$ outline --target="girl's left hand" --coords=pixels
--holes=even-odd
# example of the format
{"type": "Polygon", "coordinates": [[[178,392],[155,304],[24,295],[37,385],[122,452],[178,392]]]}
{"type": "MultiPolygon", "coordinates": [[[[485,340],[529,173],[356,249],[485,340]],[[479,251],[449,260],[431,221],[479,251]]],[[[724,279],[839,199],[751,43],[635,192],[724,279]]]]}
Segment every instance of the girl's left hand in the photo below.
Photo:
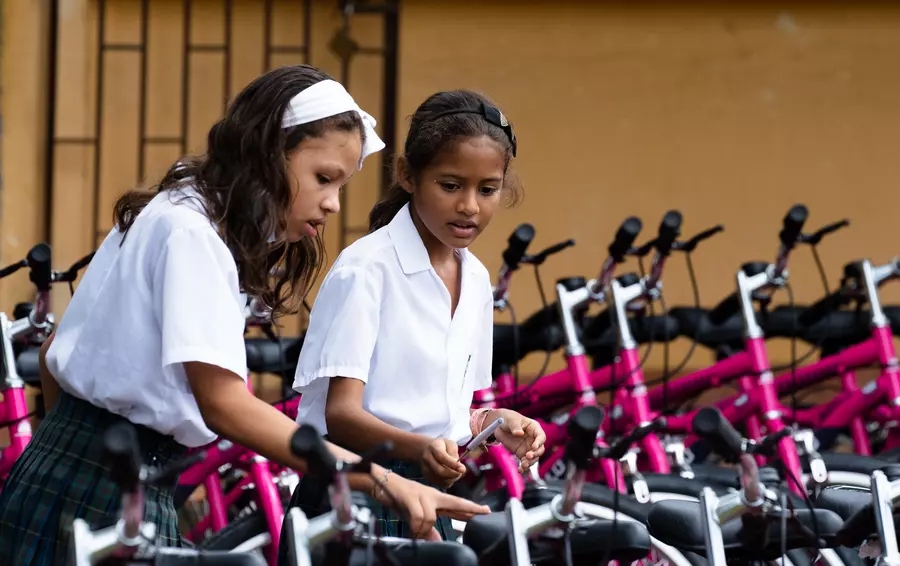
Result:
{"type": "Polygon", "coordinates": [[[516,412],[507,409],[491,410],[491,416],[497,418],[501,417],[505,420],[495,434],[496,438],[509,450],[514,453],[519,460],[519,471],[524,474],[540,457],[545,452],[544,444],[546,440],[546,436],[539,423],[516,412]]]}

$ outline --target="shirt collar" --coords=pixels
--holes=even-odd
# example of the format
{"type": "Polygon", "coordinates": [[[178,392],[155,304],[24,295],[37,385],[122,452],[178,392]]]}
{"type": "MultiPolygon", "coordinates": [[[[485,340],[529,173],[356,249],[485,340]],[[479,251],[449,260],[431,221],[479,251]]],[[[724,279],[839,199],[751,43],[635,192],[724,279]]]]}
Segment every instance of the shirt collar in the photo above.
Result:
{"type": "MultiPolygon", "coordinates": [[[[388,224],[387,229],[393,245],[396,250],[402,270],[407,275],[432,269],[430,258],[420,235],[412,219],[410,208],[411,203],[406,203],[388,224]]],[[[468,271],[472,270],[472,262],[468,261],[468,250],[464,248],[459,250],[462,260],[462,267],[468,271]]]]}

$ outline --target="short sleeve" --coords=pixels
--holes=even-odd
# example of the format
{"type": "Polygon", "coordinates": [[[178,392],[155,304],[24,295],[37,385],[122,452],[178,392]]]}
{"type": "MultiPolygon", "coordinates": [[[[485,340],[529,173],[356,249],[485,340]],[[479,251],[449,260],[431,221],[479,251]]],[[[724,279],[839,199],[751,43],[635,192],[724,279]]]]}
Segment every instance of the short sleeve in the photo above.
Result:
{"type": "Polygon", "coordinates": [[[475,371],[476,369],[474,388],[476,391],[492,387],[493,378],[492,373],[493,338],[493,328],[494,322],[493,305],[493,301],[491,300],[486,303],[479,329],[477,349],[475,355],[475,371]]]}
{"type": "Polygon", "coordinates": [[[196,229],[179,228],[170,233],[160,253],[153,276],[153,297],[156,314],[162,330],[161,352],[163,367],[188,362],[202,362],[220,367],[246,379],[247,375],[246,355],[243,337],[245,322],[242,306],[239,302],[239,287],[235,262],[228,248],[215,232],[196,229]]]}
{"type": "Polygon", "coordinates": [[[315,299],[295,375],[294,388],[300,391],[319,378],[348,377],[367,382],[380,324],[381,289],[376,276],[366,269],[355,266],[343,266],[332,269],[326,277],[315,299]]]}

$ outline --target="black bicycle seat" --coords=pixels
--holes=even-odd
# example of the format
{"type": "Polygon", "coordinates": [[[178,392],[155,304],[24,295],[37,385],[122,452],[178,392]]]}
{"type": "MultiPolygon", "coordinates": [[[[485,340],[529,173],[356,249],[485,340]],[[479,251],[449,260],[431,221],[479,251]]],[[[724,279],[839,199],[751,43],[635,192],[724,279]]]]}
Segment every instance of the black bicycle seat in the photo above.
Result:
{"type": "Polygon", "coordinates": [[[708,348],[713,349],[725,346],[737,351],[742,350],[744,346],[744,329],[743,320],[739,313],[731,316],[721,324],[717,325],[712,323],[709,318],[709,309],[689,307],[677,307],[669,310],[669,315],[678,320],[680,335],[696,342],[708,348]]]}
{"type": "MultiPolygon", "coordinates": [[[[573,565],[592,565],[611,560],[630,562],[646,557],[650,550],[650,536],[645,526],[633,521],[592,520],[579,523],[571,532],[571,546],[573,565]]],[[[493,513],[475,517],[467,523],[463,537],[464,544],[472,548],[480,557],[480,564],[502,566],[510,564],[509,525],[506,513],[493,513]]],[[[532,564],[560,564],[560,540],[538,538],[528,541],[532,564]]]]}
{"type": "MultiPolygon", "coordinates": [[[[659,540],[676,548],[705,556],[706,552],[705,535],[701,522],[701,507],[699,502],[664,500],[652,505],[648,518],[649,533],[659,540]]],[[[786,536],[783,536],[781,521],[775,520],[768,525],[767,544],[761,545],[748,544],[743,541],[744,529],[741,519],[725,523],[722,529],[723,542],[728,559],[755,560],[773,560],[781,556],[783,549],[807,548],[814,544],[808,535],[792,521],[787,522],[786,536]]],[[[836,537],[844,522],[836,513],[826,509],[815,509],[795,508],[794,515],[799,523],[811,532],[816,532],[829,548],[836,544],[836,537]]]]}
{"type": "MultiPolygon", "coordinates": [[[[347,566],[357,566],[401,564],[405,566],[477,566],[479,562],[476,553],[468,547],[454,542],[445,541],[441,542],[405,541],[400,542],[393,540],[389,542],[380,541],[373,545],[373,561],[369,562],[366,547],[361,543],[355,543],[346,562],[347,566]]],[[[333,549],[340,553],[337,543],[329,543],[322,549],[317,549],[313,554],[313,564],[324,566],[339,563],[331,558],[336,555],[329,552],[333,549]]]]}
{"type": "Polygon", "coordinates": [[[255,553],[240,553],[228,551],[203,551],[199,552],[186,550],[181,554],[163,554],[156,556],[153,562],[154,566],[266,566],[265,560],[259,555],[255,553]]]}
{"type": "Polygon", "coordinates": [[[493,335],[493,355],[492,362],[494,375],[498,375],[502,368],[511,366],[518,362],[531,353],[540,351],[552,352],[562,347],[565,343],[565,336],[560,319],[557,304],[553,303],[533,314],[517,327],[512,324],[494,324],[493,335]]]}
{"type": "Polygon", "coordinates": [[[823,509],[827,509],[835,513],[845,521],[861,510],[872,502],[872,495],[870,491],[866,491],[851,489],[844,489],[826,488],[820,493],[814,502],[816,507],[823,509]]]}
{"type": "Polygon", "coordinates": [[[831,312],[810,326],[804,326],[799,321],[799,317],[807,307],[801,306],[779,306],[769,312],[761,322],[766,338],[788,338],[795,337],[811,344],[828,344],[846,347],[863,341],[871,335],[869,314],[865,312],[849,311],[835,311],[831,312]]]}
{"type": "Polygon", "coordinates": [[[270,373],[282,376],[292,384],[305,333],[297,337],[290,337],[282,339],[281,343],[274,342],[268,338],[246,338],[245,342],[248,370],[255,373],[270,373]]]}

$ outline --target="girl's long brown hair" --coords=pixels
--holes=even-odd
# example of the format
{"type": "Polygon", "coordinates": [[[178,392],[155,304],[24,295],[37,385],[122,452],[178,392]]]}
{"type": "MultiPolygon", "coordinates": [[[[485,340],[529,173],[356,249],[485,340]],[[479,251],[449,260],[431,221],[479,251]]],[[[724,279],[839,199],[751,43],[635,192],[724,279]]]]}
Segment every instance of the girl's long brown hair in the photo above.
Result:
{"type": "Polygon", "coordinates": [[[284,233],[287,215],[292,202],[292,192],[287,177],[286,158],[305,139],[319,137],[332,130],[365,132],[357,112],[350,112],[286,129],[281,128],[282,118],[292,98],[307,87],[332,77],[306,64],[275,69],[257,78],[238,94],[225,115],[209,131],[206,151],[203,155],[185,157],[171,167],[161,181],[149,191],[133,190],[120,197],[113,208],[116,228],[125,233],[156,193],[193,185],[201,197],[204,210],[233,254],[237,267],[242,291],[262,299],[273,312],[273,316],[296,312],[325,261],[324,247],[321,237],[300,239],[297,243],[270,242],[271,236],[284,233]],[[277,276],[270,277],[277,266],[277,276]]]}

